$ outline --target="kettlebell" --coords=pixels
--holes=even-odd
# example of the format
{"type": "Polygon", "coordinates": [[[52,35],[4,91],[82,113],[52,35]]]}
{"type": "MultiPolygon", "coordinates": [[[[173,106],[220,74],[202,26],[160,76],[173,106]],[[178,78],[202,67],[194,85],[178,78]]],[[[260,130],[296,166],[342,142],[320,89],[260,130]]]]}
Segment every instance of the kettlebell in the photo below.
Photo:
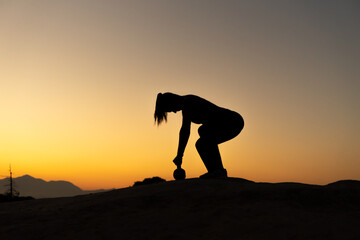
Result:
{"type": "Polygon", "coordinates": [[[173,175],[174,179],[177,180],[182,180],[186,178],[186,174],[185,170],[180,167],[178,167],[178,168],[174,170],[173,175]]]}

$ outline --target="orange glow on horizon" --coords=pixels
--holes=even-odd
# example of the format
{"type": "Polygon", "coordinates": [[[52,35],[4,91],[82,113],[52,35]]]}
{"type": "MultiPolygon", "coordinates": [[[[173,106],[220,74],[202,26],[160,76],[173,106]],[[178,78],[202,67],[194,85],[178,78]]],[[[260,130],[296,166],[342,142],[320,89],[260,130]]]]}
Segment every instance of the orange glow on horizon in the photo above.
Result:
{"type": "MultiPolygon", "coordinates": [[[[171,181],[174,168],[172,161],[176,154],[182,113],[170,114],[168,122],[159,127],[155,126],[153,116],[157,92],[173,92],[181,95],[190,94],[198,95],[220,106],[239,112],[245,118],[245,127],[238,137],[220,146],[224,164],[230,176],[265,182],[293,181],[318,184],[324,184],[342,179],[359,179],[360,166],[359,89],[359,51],[360,31],[358,27],[359,13],[345,3],[322,5],[302,3],[298,9],[296,3],[274,3],[236,2],[204,4],[177,1],[157,3],[145,1],[123,1],[107,3],[74,1],[70,3],[19,0],[0,3],[0,175],[6,175],[11,162],[15,178],[26,174],[47,180],[67,180],[84,189],[117,188],[130,186],[136,181],[155,175],[171,181]]],[[[193,124],[190,138],[184,157],[184,167],[188,177],[197,177],[205,172],[205,168],[195,149],[198,125],[193,124]]]]}

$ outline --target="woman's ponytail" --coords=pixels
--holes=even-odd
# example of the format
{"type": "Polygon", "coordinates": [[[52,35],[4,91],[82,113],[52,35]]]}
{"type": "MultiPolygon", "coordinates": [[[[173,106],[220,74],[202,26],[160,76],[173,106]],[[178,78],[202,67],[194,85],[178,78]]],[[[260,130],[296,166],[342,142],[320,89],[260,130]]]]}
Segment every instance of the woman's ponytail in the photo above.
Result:
{"type": "Polygon", "coordinates": [[[155,110],[154,116],[155,124],[156,122],[158,126],[159,125],[165,120],[166,123],[167,119],[167,113],[164,108],[164,98],[162,93],[158,93],[157,96],[155,110]]]}

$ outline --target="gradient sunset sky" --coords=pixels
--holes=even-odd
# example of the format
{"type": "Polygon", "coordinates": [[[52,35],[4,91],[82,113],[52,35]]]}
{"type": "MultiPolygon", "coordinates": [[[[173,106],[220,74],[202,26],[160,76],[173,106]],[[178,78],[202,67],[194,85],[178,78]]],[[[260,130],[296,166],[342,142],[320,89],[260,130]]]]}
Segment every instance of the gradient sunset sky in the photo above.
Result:
{"type": "MultiPolygon", "coordinates": [[[[158,176],[171,181],[174,168],[172,161],[176,154],[182,113],[169,114],[168,123],[157,128],[153,116],[157,92],[173,92],[181,95],[192,94],[198,95],[220,106],[239,112],[245,120],[245,127],[238,137],[220,146],[224,165],[230,176],[265,182],[293,181],[307,183],[324,184],[342,179],[360,179],[360,1],[210,1],[148,1],[108,1],[78,0],[54,1],[0,0],[0,175],[7,175],[10,162],[16,177],[26,174],[47,180],[68,180],[84,189],[127,187],[144,178],[158,176]]],[[[183,165],[188,177],[198,177],[206,170],[195,148],[198,125],[193,124],[190,139],[184,155],[183,165]]]]}

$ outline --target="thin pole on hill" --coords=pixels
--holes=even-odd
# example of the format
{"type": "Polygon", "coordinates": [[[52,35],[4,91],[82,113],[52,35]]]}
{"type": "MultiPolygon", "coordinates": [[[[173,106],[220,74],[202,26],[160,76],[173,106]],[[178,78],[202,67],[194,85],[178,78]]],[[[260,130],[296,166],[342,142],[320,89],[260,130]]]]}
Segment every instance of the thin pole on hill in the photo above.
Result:
{"type": "Polygon", "coordinates": [[[13,198],[13,182],[12,177],[11,164],[10,165],[9,169],[10,173],[10,198],[13,198]]]}

